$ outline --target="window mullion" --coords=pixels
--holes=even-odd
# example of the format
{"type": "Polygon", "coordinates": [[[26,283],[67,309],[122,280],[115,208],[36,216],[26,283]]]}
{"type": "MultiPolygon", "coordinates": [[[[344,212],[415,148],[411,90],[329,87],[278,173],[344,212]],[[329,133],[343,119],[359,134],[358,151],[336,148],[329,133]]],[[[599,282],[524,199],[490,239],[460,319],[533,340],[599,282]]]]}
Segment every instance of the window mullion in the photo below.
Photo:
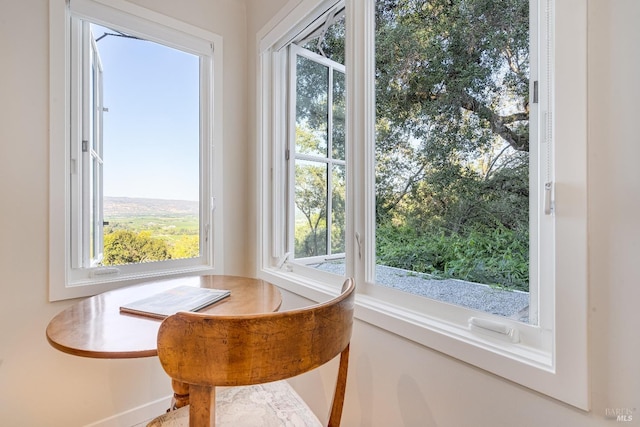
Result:
{"type": "Polygon", "coordinates": [[[346,29],[345,52],[347,94],[346,99],[346,119],[348,124],[346,129],[348,178],[347,183],[347,210],[353,214],[347,217],[346,231],[347,275],[354,277],[358,283],[373,282],[375,275],[375,177],[374,173],[375,157],[375,58],[374,54],[375,0],[366,0],[361,2],[346,2],[346,29]]]}

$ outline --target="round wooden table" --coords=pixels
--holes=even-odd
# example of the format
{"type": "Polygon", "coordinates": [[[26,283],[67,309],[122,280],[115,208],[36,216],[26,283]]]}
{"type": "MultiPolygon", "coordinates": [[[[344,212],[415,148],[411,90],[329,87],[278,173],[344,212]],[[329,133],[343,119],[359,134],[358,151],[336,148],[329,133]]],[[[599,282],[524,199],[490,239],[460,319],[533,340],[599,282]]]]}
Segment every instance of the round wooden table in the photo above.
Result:
{"type": "Polygon", "coordinates": [[[161,320],[143,316],[121,313],[120,306],[149,296],[161,291],[183,285],[230,290],[232,295],[198,312],[203,313],[230,315],[255,314],[277,311],[282,303],[281,295],[277,287],[263,280],[236,276],[210,275],[212,276],[196,276],[154,281],[122,288],[84,299],[62,311],[51,320],[46,330],[47,339],[52,346],[61,351],[78,356],[113,359],[147,357],[157,355],[156,339],[161,320]]]}

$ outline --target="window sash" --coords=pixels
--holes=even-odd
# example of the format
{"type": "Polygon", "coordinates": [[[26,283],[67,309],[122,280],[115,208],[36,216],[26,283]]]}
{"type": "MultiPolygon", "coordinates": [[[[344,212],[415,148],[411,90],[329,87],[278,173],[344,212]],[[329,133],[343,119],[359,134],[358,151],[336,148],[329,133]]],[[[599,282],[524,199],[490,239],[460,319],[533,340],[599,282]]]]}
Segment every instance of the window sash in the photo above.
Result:
{"type": "MultiPolygon", "coordinates": [[[[552,83],[551,44],[541,42],[551,38],[550,18],[543,12],[543,20],[539,18],[540,10],[550,10],[543,0],[529,0],[530,26],[530,117],[529,186],[530,190],[529,205],[530,220],[529,297],[529,325],[483,312],[480,317],[491,318],[521,331],[524,342],[544,349],[550,356],[552,349],[552,341],[548,332],[553,330],[552,312],[545,308],[553,306],[553,287],[540,285],[554,282],[555,217],[544,213],[545,203],[545,184],[554,182],[553,134],[552,83]],[[534,89],[538,89],[537,103],[533,99],[534,89]]],[[[361,268],[354,268],[364,272],[363,279],[369,293],[403,304],[404,296],[377,283],[375,277],[375,239],[371,238],[365,243],[367,255],[361,268]]],[[[375,178],[374,161],[366,160],[364,173],[369,175],[363,180],[368,184],[365,188],[365,204],[369,210],[375,205],[375,178]]],[[[478,313],[462,307],[437,310],[448,320],[462,326],[466,325],[471,317],[477,317],[478,313]],[[453,311],[460,311],[454,315],[447,315],[453,311]]],[[[364,25],[371,34],[375,25],[373,16],[374,10],[365,13],[366,6],[357,7],[360,15],[364,14],[364,25]]],[[[376,222],[369,213],[363,220],[366,224],[364,235],[375,236],[376,222]]],[[[375,147],[370,143],[360,155],[367,159],[375,158],[375,147]]],[[[365,119],[375,123],[375,109],[369,108],[363,113],[372,116],[365,119]]],[[[373,76],[373,67],[364,74],[373,76]]],[[[356,264],[363,261],[356,257],[356,264]]],[[[431,304],[423,301],[419,304],[431,304]]]]}
{"type": "MultiPolygon", "coordinates": [[[[530,44],[531,58],[541,58],[530,62],[530,94],[532,98],[534,81],[539,84],[538,108],[531,108],[530,125],[530,147],[530,249],[530,308],[534,320],[527,324],[488,313],[479,312],[460,306],[454,306],[440,301],[412,295],[377,284],[375,280],[376,257],[375,236],[376,229],[375,212],[375,144],[361,144],[360,151],[357,155],[364,159],[362,169],[361,181],[353,180],[352,185],[364,188],[363,194],[365,210],[355,221],[362,224],[361,236],[372,236],[368,239],[361,238],[364,256],[353,256],[356,281],[362,284],[360,293],[418,313],[428,313],[429,317],[438,320],[429,328],[442,329],[441,321],[453,327],[452,336],[482,345],[486,337],[498,343],[504,339],[502,335],[483,331],[476,333],[469,325],[472,318],[486,319],[518,331],[520,339],[519,348],[513,353],[544,370],[554,370],[553,345],[554,320],[552,308],[554,304],[554,252],[555,216],[543,214],[545,182],[553,180],[552,140],[539,140],[539,135],[551,135],[553,123],[549,120],[539,120],[537,111],[543,111],[543,117],[552,118],[550,92],[552,74],[549,70],[552,64],[543,58],[552,58],[551,45],[538,43],[551,36],[547,25],[549,18],[540,22],[538,12],[541,7],[550,10],[547,5],[541,5],[538,0],[530,0],[530,39],[537,42],[530,44]]],[[[375,22],[375,0],[371,0],[361,4],[356,2],[347,14],[352,29],[362,28],[366,35],[363,64],[364,71],[347,72],[348,80],[357,82],[368,79],[361,89],[375,95],[373,78],[375,69],[375,48],[374,44],[375,22]]],[[[354,117],[357,113],[354,109],[359,108],[365,116],[359,125],[370,129],[361,129],[362,134],[373,133],[371,127],[375,120],[375,100],[366,100],[364,106],[353,103],[347,113],[354,117]]],[[[347,138],[356,145],[358,140],[355,129],[347,138]]],[[[357,38],[348,28],[347,38],[357,38]]]]}
{"type": "MultiPolygon", "coordinates": [[[[215,207],[224,200],[221,192],[222,172],[221,147],[214,147],[214,141],[222,141],[222,68],[223,48],[220,36],[121,0],[71,0],[67,5],[62,2],[50,2],[51,95],[50,208],[50,301],[92,295],[143,279],[188,274],[210,274],[218,272],[222,268],[224,233],[222,226],[222,213],[215,207]],[[91,193],[102,194],[102,148],[100,142],[83,154],[82,147],[83,133],[91,129],[91,124],[84,112],[89,99],[81,99],[90,81],[88,77],[88,47],[83,51],[83,21],[93,22],[199,56],[200,92],[200,147],[199,152],[200,186],[200,254],[198,258],[174,260],[112,267],[96,267],[102,247],[101,197],[95,197],[96,204],[90,206],[91,193]],[[90,238],[92,230],[100,238],[90,238]],[[93,262],[89,257],[92,251],[95,256],[93,262]]],[[[100,110],[93,130],[99,138],[101,134],[100,110]]]]}
{"type": "MultiPolygon", "coordinates": [[[[80,105],[72,108],[78,115],[78,134],[82,138],[71,140],[72,154],[71,161],[78,163],[79,172],[76,179],[72,179],[72,193],[79,195],[71,200],[72,242],[79,242],[78,248],[71,249],[77,257],[72,258],[72,270],[70,274],[72,280],[86,281],[102,270],[110,274],[143,271],[153,271],[153,268],[142,268],[137,264],[122,265],[103,268],[98,265],[98,257],[91,257],[92,252],[99,253],[103,250],[99,245],[102,241],[102,182],[94,180],[93,160],[100,166],[95,171],[97,176],[102,176],[102,160],[95,148],[102,152],[101,121],[93,118],[102,115],[101,106],[101,93],[96,91],[98,82],[94,78],[102,73],[93,73],[95,66],[100,66],[99,59],[95,61],[95,42],[91,36],[90,23],[96,23],[95,19],[77,17],[73,12],[70,18],[72,31],[71,36],[71,46],[82,46],[82,54],[75,58],[79,64],[72,63],[72,70],[78,70],[78,74],[72,77],[72,84],[79,94],[77,98],[80,105]],[[97,92],[99,97],[93,97],[97,92]]],[[[208,228],[211,220],[207,210],[201,209],[199,221],[200,255],[193,258],[169,261],[162,263],[151,263],[158,267],[167,267],[173,264],[182,268],[206,264],[208,257],[208,228]]],[[[206,90],[210,62],[200,54],[200,121],[207,121],[207,107],[209,103],[206,90]]],[[[199,145],[201,154],[208,151],[208,134],[201,132],[199,145]]],[[[205,204],[209,197],[204,196],[200,190],[201,205],[205,204]]],[[[204,184],[206,173],[201,171],[200,188],[204,184]]],[[[104,24],[111,28],[115,27],[128,31],[116,24],[104,24]]],[[[200,129],[208,128],[204,122],[200,129]]],[[[199,160],[201,170],[204,163],[199,160]]]]}
{"type": "MultiPolygon", "coordinates": [[[[288,167],[288,187],[287,192],[289,196],[288,203],[289,207],[288,236],[287,252],[295,254],[295,201],[296,193],[295,189],[296,183],[295,173],[298,161],[309,162],[326,165],[327,184],[326,241],[325,246],[326,254],[313,257],[291,257],[294,259],[305,264],[343,257],[345,252],[336,253],[332,252],[333,200],[334,185],[333,180],[333,171],[335,167],[346,167],[346,160],[334,158],[333,151],[334,123],[333,119],[334,89],[334,72],[345,73],[345,66],[292,43],[288,46],[289,72],[289,111],[292,118],[289,122],[289,142],[286,148],[287,153],[293,153],[293,166],[288,167]],[[301,57],[327,68],[328,75],[327,94],[327,127],[326,131],[327,145],[325,155],[299,153],[296,149],[296,132],[297,72],[297,57],[301,57]]],[[[285,157],[291,159],[290,155],[285,157]]]]}
{"type": "Polygon", "coordinates": [[[83,135],[83,141],[88,141],[86,151],[83,146],[83,183],[89,182],[87,190],[83,191],[83,247],[91,249],[83,254],[85,258],[83,265],[97,266],[103,259],[103,196],[103,129],[102,125],[103,111],[103,94],[102,67],[95,40],[90,30],[90,24],[85,22],[83,26],[83,40],[90,43],[90,58],[88,66],[89,70],[84,72],[89,74],[89,102],[83,107],[83,111],[89,118],[88,135],[83,135]]]}
{"type": "MultiPolygon", "coordinates": [[[[544,199],[544,183],[552,179],[553,161],[551,153],[551,141],[544,140],[537,144],[538,135],[550,135],[551,122],[538,120],[538,110],[542,110],[544,118],[552,116],[548,81],[552,74],[548,71],[542,74],[547,80],[541,79],[538,69],[549,69],[548,60],[537,61],[538,57],[549,58],[549,45],[539,46],[538,40],[545,40],[548,27],[540,27],[538,16],[539,5],[537,0],[530,0],[531,39],[530,50],[530,95],[533,91],[534,81],[538,86],[538,103],[531,108],[530,125],[531,132],[530,201],[531,223],[530,230],[530,323],[526,324],[487,313],[479,313],[461,306],[453,306],[439,301],[411,295],[377,284],[375,280],[375,239],[363,236],[375,236],[375,149],[374,144],[362,144],[366,139],[356,137],[357,130],[352,127],[347,139],[354,142],[348,150],[352,159],[372,159],[362,161],[360,168],[361,175],[354,179],[348,187],[352,195],[360,193],[364,201],[362,207],[351,204],[346,208],[353,212],[361,212],[350,216],[362,231],[356,231],[357,235],[351,252],[347,252],[347,271],[359,280],[362,292],[400,306],[406,306],[418,312],[438,313],[438,317],[466,329],[470,320],[475,317],[488,318],[519,331],[522,346],[534,349],[531,355],[532,360],[552,370],[553,321],[552,312],[546,308],[553,304],[553,286],[545,286],[541,292],[540,280],[553,284],[554,252],[548,249],[553,247],[555,222],[553,215],[543,215],[544,199]],[[544,353],[545,364],[541,362],[540,350],[544,353]],[[544,248],[544,257],[539,253],[544,248]]],[[[374,2],[354,6],[360,10],[355,15],[362,17],[360,25],[369,31],[368,48],[359,50],[362,63],[369,65],[368,71],[364,72],[364,76],[373,76],[375,49],[373,39],[374,17],[374,2]]],[[[353,107],[350,111],[353,124],[357,115],[363,115],[361,123],[376,123],[374,102],[372,98],[364,106],[360,104],[355,112],[353,107]]],[[[292,44],[289,76],[295,76],[295,55],[299,54],[329,65],[333,62],[292,44]]],[[[289,240],[287,253],[293,253],[294,202],[290,195],[288,219],[289,240]]],[[[328,255],[305,258],[288,258],[304,265],[323,261],[333,258],[328,255]]],[[[291,79],[289,87],[291,103],[290,116],[295,118],[295,79],[291,79]]],[[[364,81],[369,87],[368,97],[375,93],[373,80],[350,74],[351,81],[364,81]]],[[[289,150],[294,153],[295,126],[290,123],[289,150]]],[[[293,168],[289,168],[289,194],[295,194],[293,168]]],[[[327,161],[316,156],[296,154],[295,159],[327,161]]],[[[373,125],[360,131],[373,137],[373,125]]],[[[354,160],[346,166],[353,172],[358,160],[354,160]]],[[[352,93],[362,87],[351,88],[351,100],[357,96],[352,93]]],[[[308,274],[315,274],[314,269],[309,269],[308,274]]]]}

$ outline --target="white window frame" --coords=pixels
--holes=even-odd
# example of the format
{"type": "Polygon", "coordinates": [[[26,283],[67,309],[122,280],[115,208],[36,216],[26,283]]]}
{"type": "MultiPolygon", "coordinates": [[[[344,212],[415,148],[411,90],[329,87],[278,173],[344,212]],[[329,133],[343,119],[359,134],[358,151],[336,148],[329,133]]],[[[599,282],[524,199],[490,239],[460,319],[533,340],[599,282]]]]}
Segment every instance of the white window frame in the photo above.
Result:
{"type": "MultiPolygon", "coordinates": [[[[295,147],[296,125],[295,120],[290,120],[289,125],[288,152],[294,155],[293,167],[289,168],[288,185],[289,207],[288,218],[295,218],[295,165],[298,160],[316,163],[321,163],[327,166],[327,238],[326,245],[328,254],[311,257],[294,258],[305,264],[315,263],[337,258],[344,258],[344,252],[334,254],[331,249],[331,240],[333,205],[333,193],[332,172],[334,166],[342,166],[346,168],[346,160],[334,158],[332,153],[333,143],[333,105],[334,71],[345,73],[345,66],[330,60],[292,43],[289,47],[289,76],[296,76],[296,63],[298,55],[328,68],[328,74],[327,149],[327,156],[322,156],[298,153],[295,147]]],[[[289,117],[295,117],[296,105],[296,78],[291,78],[289,82],[289,117]]],[[[288,224],[288,250],[294,253],[295,237],[295,221],[291,220],[288,224]]]]}
{"type": "MultiPolygon", "coordinates": [[[[537,120],[544,123],[540,147],[550,146],[553,163],[554,225],[541,244],[544,248],[554,248],[550,265],[541,270],[540,280],[543,284],[534,298],[540,305],[538,326],[500,320],[499,326],[516,327],[520,333],[520,343],[515,343],[504,337],[469,324],[470,316],[495,322],[492,316],[394,291],[368,282],[372,267],[360,259],[374,259],[375,242],[367,238],[375,228],[371,194],[375,183],[369,165],[373,165],[373,150],[365,148],[374,140],[374,43],[373,41],[375,0],[346,0],[347,29],[346,54],[347,70],[348,212],[346,250],[356,262],[347,263],[347,275],[355,277],[358,284],[356,318],[367,322],[584,410],[589,410],[587,347],[587,313],[586,140],[586,2],[579,0],[564,1],[544,0],[532,12],[548,35],[531,61],[550,71],[540,81],[541,100],[549,105],[537,120]]],[[[281,232],[286,224],[286,196],[281,189],[286,185],[285,162],[282,155],[283,128],[286,124],[286,90],[277,77],[287,72],[281,49],[336,1],[304,0],[290,3],[258,35],[259,46],[257,124],[260,204],[259,221],[259,276],[312,300],[321,300],[337,293],[342,278],[290,262],[281,232]]],[[[544,193],[540,194],[532,209],[542,209],[544,193]]],[[[533,246],[534,258],[542,248],[533,246]]],[[[538,169],[547,165],[535,164],[538,169]]]]}
{"type": "MultiPolygon", "coordinates": [[[[103,70],[95,39],[90,34],[90,25],[86,22],[82,29],[83,33],[82,40],[90,43],[87,47],[91,53],[84,58],[90,58],[89,63],[83,64],[83,68],[87,69],[91,76],[88,82],[91,95],[82,97],[82,102],[88,104],[82,108],[83,113],[88,113],[89,117],[83,118],[83,129],[90,131],[92,136],[83,135],[82,139],[90,142],[82,154],[82,173],[84,182],[89,181],[89,185],[83,185],[82,206],[83,215],[82,234],[83,238],[82,245],[91,249],[83,253],[83,265],[95,266],[102,260],[104,251],[103,242],[103,163],[103,116],[104,108],[102,96],[103,92],[103,70]],[[92,125],[86,125],[87,119],[92,125]]],[[[89,91],[85,88],[85,94],[89,91]]]]}
{"type": "MultiPolygon", "coordinates": [[[[223,174],[222,151],[222,68],[223,49],[222,37],[215,34],[122,0],[50,0],[50,187],[49,236],[50,270],[49,297],[51,301],[92,295],[146,279],[185,275],[221,273],[223,262],[223,245],[222,210],[215,207],[222,202],[222,180],[223,174]],[[82,151],[83,129],[88,129],[86,110],[88,95],[83,98],[83,75],[88,74],[89,59],[82,60],[78,54],[86,37],[79,37],[82,31],[89,31],[84,20],[120,30],[124,32],[199,56],[200,60],[200,148],[199,153],[200,185],[200,256],[196,258],[143,263],[112,267],[98,266],[99,256],[89,259],[89,232],[92,213],[102,223],[100,206],[89,207],[89,191],[102,192],[101,170],[97,170],[98,181],[91,189],[91,155],[82,151]]],[[[94,249],[100,250],[102,242],[94,239],[94,249]]],[[[84,92],[89,88],[85,77],[84,92]]],[[[85,54],[90,50],[85,42],[85,54]]]]}

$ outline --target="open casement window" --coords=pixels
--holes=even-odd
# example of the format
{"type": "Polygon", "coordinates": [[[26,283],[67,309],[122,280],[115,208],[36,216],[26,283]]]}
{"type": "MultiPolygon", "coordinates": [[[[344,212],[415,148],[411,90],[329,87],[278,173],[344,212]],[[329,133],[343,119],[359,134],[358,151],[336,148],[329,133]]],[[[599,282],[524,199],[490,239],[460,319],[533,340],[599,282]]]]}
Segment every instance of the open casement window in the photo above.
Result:
{"type": "Polygon", "coordinates": [[[384,0],[346,1],[344,30],[331,32],[328,17],[341,6],[332,1],[304,0],[285,17],[261,33],[259,70],[261,103],[258,127],[263,208],[260,218],[263,242],[260,276],[294,292],[315,300],[336,292],[343,275],[354,276],[358,285],[357,318],[581,408],[588,408],[586,345],[586,113],[580,106],[586,105],[586,9],[550,0],[481,1],[471,0],[390,1],[384,0]],[[344,60],[331,59],[345,65],[346,109],[344,159],[331,152],[331,62],[307,53],[301,46],[319,55],[331,46],[344,46],[344,60]],[[342,165],[346,167],[344,258],[336,257],[329,240],[332,165],[342,165]],[[312,188],[318,229],[316,253],[296,248],[296,222],[306,218],[295,203],[312,188]],[[298,42],[318,33],[324,34],[322,49],[298,42]],[[298,87],[302,69],[315,85],[298,87]],[[307,111],[295,107],[301,100],[307,111]]]}
{"type": "Polygon", "coordinates": [[[346,166],[345,157],[345,85],[344,66],[293,44],[289,48],[291,84],[290,88],[291,126],[287,158],[291,162],[289,180],[291,184],[289,191],[292,199],[290,203],[289,247],[293,249],[294,259],[305,264],[319,264],[335,258],[344,259],[346,166]]]}
{"type": "Polygon", "coordinates": [[[538,41],[540,34],[536,3],[525,0],[487,5],[479,1],[449,5],[445,0],[420,3],[375,1],[375,143],[352,148],[363,159],[366,176],[356,184],[365,191],[369,218],[375,218],[375,225],[358,234],[359,260],[350,260],[344,250],[346,158],[350,148],[346,140],[344,118],[344,52],[344,8],[340,5],[330,7],[287,44],[288,72],[283,74],[288,95],[288,143],[285,156],[288,165],[287,238],[286,252],[292,268],[306,266],[343,275],[349,264],[364,263],[367,283],[382,285],[371,290],[391,299],[399,291],[504,318],[505,325],[493,325],[491,331],[479,326],[488,324],[468,309],[460,311],[459,319],[470,320],[476,330],[496,335],[496,327],[510,331],[509,340],[520,338],[515,323],[538,325],[540,309],[539,279],[552,270],[553,251],[538,251],[540,241],[552,242],[554,220],[552,215],[553,163],[549,134],[550,122],[540,122],[540,109],[550,114],[547,76],[539,77],[540,67],[538,41]]]}
{"type": "Polygon", "coordinates": [[[222,41],[220,37],[124,1],[71,0],[66,2],[51,1],[52,87],[51,197],[53,201],[51,213],[51,300],[88,295],[146,278],[215,272],[214,260],[220,260],[222,239],[221,222],[215,207],[221,200],[218,189],[222,178],[221,156],[214,155],[214,141],[220,140],[222,41]]]}
{"type": "MultiPolygon", "coordinates": [[[[83,224],[82,228],[83,246],[91,249],[83,252],[83,265],[97,266],[103,259],[104,246],[103,227],[104,222],[103,199],[103,126],[103,94],[102,67],[95,39],[92,34],[88,23],[83,23],[83,43],[88,44],[90,54],[82,57],[89,58],[88,71],[89,77],[82,80],[88,81],[89,89],[84,91],[90,95],[83,97],[83,102],[88,101],[88,105],[82,107],[83,117],[83,123],[90,123],[82,128],[87,131],[82,137],[83,175],[82,181],[90,183],[84,186],[83,203],[83,224]]],[[[83,63],[83,74],[85,74],[85,65],[83,63]]]]}

